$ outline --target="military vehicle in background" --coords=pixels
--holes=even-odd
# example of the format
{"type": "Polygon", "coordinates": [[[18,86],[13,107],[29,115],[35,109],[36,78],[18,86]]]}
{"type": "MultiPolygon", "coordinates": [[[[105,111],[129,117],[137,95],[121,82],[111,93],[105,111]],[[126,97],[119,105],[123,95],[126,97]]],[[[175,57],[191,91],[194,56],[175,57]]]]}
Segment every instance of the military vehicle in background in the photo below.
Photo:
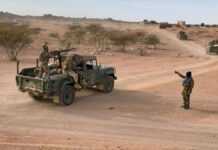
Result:
{"type": "Polygon", "coordinates": [[[214,55],[218,55],[218,40],[214,40],[210,42],[209,41],[208,48],[208,54],[214,55]]]}
{"type": "Polygon", "coordinates": [[[188,36],[186,32],[182,31],[180,31],[177,36],[179,36],[177,37],[181,40],[188,40],[188,36]]]}
{"type": "Polygon", "coordinates": [[[96,56],[85,56],[74,54],[70,54],[68,50],[64,50],[60,51],[54,51],[50,52],[49,69],[49,74],[45,77],[40,77],[39,74],[40,68],[37,60],[36,66],[29,68],[25,68],[20,71],[19,68],[19,61],[17,64],[17,68],[16,83],[21,92],[28,92],[31,97],[38,100],[48,99],[52,99],[56,103],[63,105],[71,105],[75,99],[75,95],[76,91],[87,88],[92,88],[100,90],[106,93],[112,92],[114,88],[114,82],[117,78],[115,74],[115,68],[111,67],[104,67],[98,64],[96,56]],[[63,65],[67,60],[68,64],[68,69],[63,65]]]}
{"type": "Polygon", "coordinates": [[[173,27],[173,25],[168,23],[169,22],[161,22],[159,26],[160,29],[164,29],[173,27]]]}

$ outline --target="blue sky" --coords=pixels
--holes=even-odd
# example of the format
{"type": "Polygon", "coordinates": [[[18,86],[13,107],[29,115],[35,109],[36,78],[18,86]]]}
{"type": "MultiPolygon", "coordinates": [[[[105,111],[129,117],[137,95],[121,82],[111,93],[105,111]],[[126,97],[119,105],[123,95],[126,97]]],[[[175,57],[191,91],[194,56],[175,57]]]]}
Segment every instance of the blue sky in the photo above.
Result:
{"type": "Polygon", "coordinates": [[[6,11],[16,13],[24,15],[30,14],[31,15],[40,15],[50,13],[57,15],[76,17],[83,17],[104,18],[113,17],[111,18],[133,21],[140,21],[144,19],[152,19],[160,21],[167,21],[174,22],[178,20],[185,20],[190,23],[199,23],[203,22],[210,23],[218,23],[218,0],[0,0],[0,11],[6,11]]]}

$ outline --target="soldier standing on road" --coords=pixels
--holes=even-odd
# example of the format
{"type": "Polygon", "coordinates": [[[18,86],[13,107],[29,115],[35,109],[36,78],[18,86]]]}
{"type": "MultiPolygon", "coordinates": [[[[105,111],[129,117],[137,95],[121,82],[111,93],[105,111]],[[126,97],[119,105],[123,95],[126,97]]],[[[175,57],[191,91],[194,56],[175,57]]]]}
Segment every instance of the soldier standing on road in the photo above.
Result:
{"type": "Polygon", "coordinates": [[[184,102],[184,106],[183,104],[184,109],[190,109],[190,98],[192,91],[194,87],[194,81],[192,76],[192,72],[188,72],[187,71],[186,76],[177,71],[175,71],[175,74],[179,75],[180,77],[184,79],[183,84],[183,89],[182,94],[184,102]]]}
{"type": "Polygon", "coordinates": [[[43,50],[40,55],[39,59],[40,63],[40,77],[46,77],[44,76],[48,75],[49,71],[48,67],[49,59],[49,51],[48,44],[46,41],[43,46],[43,50]]]}

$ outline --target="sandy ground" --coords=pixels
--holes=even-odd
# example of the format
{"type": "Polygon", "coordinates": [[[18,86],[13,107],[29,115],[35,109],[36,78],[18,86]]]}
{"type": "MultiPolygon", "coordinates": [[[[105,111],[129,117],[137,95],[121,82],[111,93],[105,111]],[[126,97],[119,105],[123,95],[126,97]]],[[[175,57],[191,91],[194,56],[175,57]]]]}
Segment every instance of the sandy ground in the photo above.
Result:
{"type": "MultiPolygon", "coordinates": [[[[104,94],[93,91],[87,91],[77,92],[76,101],[72,106],[66,107],[62,107],[49,102],[37,102],[31,99],[28,94],[19,92],[15,84],[16,64],[8,62],[2,54],[0,58],[0,146],[0,150],[91,150],[218,150],[218,129],[217,125],[218,121],[218,102],[217,104],[218,95],[217,91],[218,87],[218,57],[213,57],[205,56],[205,49],[194,41],[190,41],[186,42],[178,40],[174,32],[165,30],[161,30],[156,26],[148,26],[132,24],[124,24],[104,23],[103,25],[110,28],[118,28],[124,30],[130,29],[145,30],[157,34],[166,46],[166,51],[162,52],[158,51],[156,53],[164,53],[160,55],[155,54],[146,57],[134,56],[129,54],[113,53],[99,55],[98,58],[102,64],[116,66],[118,79],[114,93],[108,94],[104,94]],[[192,109],[188,111],[183,110],[180,106],[182,105],[181,94],[181,79],[173,74],[174,70],[185,72],[189,70],[193,71],[196,84],[192,98],[192,109]]],[[[62,35],[67,28],[67,23],[47,22],[36,20],[32,20],[31,27],[40,27],[44,30],[36,39],[33,45],[22,53],[22,58],[21,67],[34,66],[34,59],[38,56],[41,45],[44,41],[49,41],[52,49],[58,47],[58,42],[48,37],[49,33],[57,32],[62,35]]]]}
{"type": "MultiPolygon", "coordinates": [[[[214,58],[180,57],[140,57],[121,54],[114,56],[99,56],[100,61],[104,64],[112,65],[116,66],[119,79],[116,83],[116,90],[112,93],[107,95],[92,91],[87,91],[79,92],[75,103],[71,106],[67,107],[61,107],[49,102],[37,102],[32,100],[27,94],[21,93],[17,90],[14,77],[16,73],[15,64],[1,61],[0,65],[1,69],[0,74],[1,78],[0,83],[0,149],[7,150],[48,150],[52,149],[59,150],[71,149],[86,150],[108,150],[174,150],[218,150],[218,131],[217,123],[218,117],[218,105],[217,101],[218,97],[217,91],[218,87],[218,81],[217,77],[218,69],[218,59],[214,58]],[[192,99],[192,109],[188,112],[179,107],[182,103],[180,93],[181,90],[180,79],[172,73],[176,69],[181,71],[192,70],[195,75],[196,85],[192,99]]],[[[34,62],[27,62],[23,61],[22,66],[32,66],[34,62]]]]}

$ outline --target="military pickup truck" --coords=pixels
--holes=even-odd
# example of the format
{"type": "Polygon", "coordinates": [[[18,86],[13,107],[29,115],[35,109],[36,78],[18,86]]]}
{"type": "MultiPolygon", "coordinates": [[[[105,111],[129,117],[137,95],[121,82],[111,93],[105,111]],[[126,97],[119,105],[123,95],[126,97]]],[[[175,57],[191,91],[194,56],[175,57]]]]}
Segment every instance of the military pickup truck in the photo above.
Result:
{"type": "Polygon", "coordinates": [[[207,53],[210,55],[218,55],[218,40],[212,40],[214,41],[210,41],[208,45],[208,48],[207,53]]]}
{"type": "Polygon", "coordinates": [[[181,31],[179,33],[178,31],[177,37],[181,40],[185,40],[183,41],[188,40],[188,34],[186,32],[182,31],[181,31]]]}
{"type": "Polygon", "coordinates": [[[117,78],[115,68],[111,67],[104,67],[98,64],[96,56],[84,56],[75,54],[71,54],[64,50],[60,51],[56,51],[50,52],[49,68],[49,72],[47,76],[39,77],[40,68],[37,60],[36,66],[29,68],[25,68],[20,71],[19,68],[19,61],[17,64],[17,68],[16,83],[20,91],[24,92],[28,92],[30,96],[37,100],[51,99],[56,103],[63,105],[70,105],[74,102],[75,96],[76,91],[83,89],[97,89],[102,92],[109,93],[113,91],[114,87],[114,82],[117,78]],[[65,66],[62,64],[67,64],[65,66]]]}

